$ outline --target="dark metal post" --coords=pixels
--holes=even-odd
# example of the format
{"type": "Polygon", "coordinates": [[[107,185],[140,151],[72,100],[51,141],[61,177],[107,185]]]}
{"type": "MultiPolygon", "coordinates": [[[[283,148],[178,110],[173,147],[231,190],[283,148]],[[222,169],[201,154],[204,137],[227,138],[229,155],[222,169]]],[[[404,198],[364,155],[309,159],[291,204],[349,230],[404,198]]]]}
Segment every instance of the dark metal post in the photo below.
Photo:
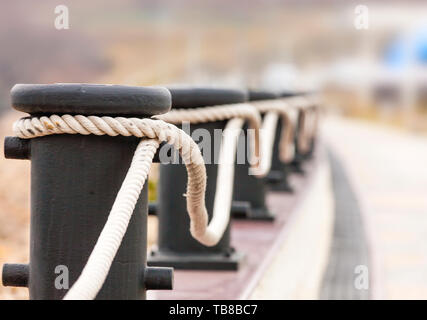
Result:
{"type": "MultiPolygon", "coordinates": [[[[304,156],[305,159],[310,159],[312,158],[315,151],[317,139],[317,132],[315,132],[313,136],[311,138],[309,142],[309,148],[307,152],[304,156]]],[[[317,105],[315,103],[308,108],[308,113],[317,118],[319,117],[319,110],[317,105]]],[[[317,124],[311,123],[311,125],[315,125],[317,124]]]]}
{"type": "MultiPolygon", "coordinates": [[[[234,251],[230,244],[230,225],[228,227],[219,243],[212,247],[207,247],[194,240],[189,231],[190,222],[186,209],[186,200],[183,195],[186,191],[186,172],[184,164],[161,164],[158,188],[158,198],[156,211],[159,220],[158,239],[158,248],[152,252],[149,258],[149,265],[164,266],[172,266],[179,269],[237,270],[242,260],[243,254],[234,251]]],[[[245,91],[229,89],[195,88],[170,88],[173,108],[193,108],[245,102],[248,97],[245,91]]],[[[218,167],[217,161],[221,134],[226,125],[227,121],[218,121],[209,123],[191,124],[190,129],[193,138],[199,143],[207,143],[194,138],[202,130],[208,134],[211,143],[209,150],[202,149],[206,164],[207,180],[207,187],[205,200],[210,220],[213,211],[218,167]],[[206,152],[211,153],[209,158],[206,152]]]]}
{"type": "MultiPolygon", "coordinates": [[[[232,209],[233,217],[260,220],[274,220],[274,214],[269,211],[266,205],[265,197],[266,197],[266,178],[258,178],[255,176],[248,174],[250,166],[247,161],[243,164],[238,164],[235,169],[235,180],[233,198],[233,204],[232,209]]],[[[258,101],[275,99],[279,96],[273,92],[257,90],[251,90],[249,93],[249,101],[258,101]]],[[[244,144],[239,143],[239,147],[243,146],[246,148],[250,147],[248,143],[244,144]]],[[[247,141],[246,135],[239,138],[245,141],[247,141]]],[[[278,144],[275,140],[275,148],[278,148],[278,144]]],[[[279,133],[279,137],[274,137],[280,139],[280,131],[279,133]]]]}
{"type": "MultiPolygon", "coordinates": [[[[289,182],[289,176],[292,171],[292,166],[290,162],[286,164],[281,161],[279,155],[279,143],[281,135],[282,127],[284,124],[280,118],[276,130],[275,137],[273,149],[271,169],[269,173],[266,178],[267,183],[270,190],[275,191],[293,192],[293,189],[289,182]]],[[[293,97],[298,94],[294,92],[287,91],[279,93],[279,98],[293,97]]],[[[297,132],[296,129],[295,127],[295,132],[297,132]]]]}
{"type": "MultiPolygon", "coordinates": [[[[315,144],[315,140],[311,139],[309,142],[308,150],[306,151],[301,150],[298,141],[301,138],[300,135],[305,128],[307,119],[306,119],[310,112],[314,112],[314,106],[310,106],[307,108],[298,110],[297,125],[295,129],[295,156],[291,164],[292,171],[296,173],[303,174],[305,173],[303,166],[304,161],[310,159],[314,151],[315,144]]],[[[298,95],[303,96],[307,95],[307,93],[301,93],[298,95]]]]}
{"type": "Polygon", "coordinates": [[[299,109],[298,112],[297,117],[297,121],[295,129],[294,140],[295,150],[295,154],[294,158],[290,164],[291,173],[292,172],[300,174],[304,174],[305,172],[302,166],[305,159],[305,155],[300,148],[298,143],[299,139],[301,139],[300,135],[301,133],[301,127],[302,127],[305,115],[304,115],[302,110],[299,109]]]}
{"type": "MultiPolygon", "coordinates": [[[[5,155],[14,158],[26,158],[31,160],[31,207],[30,262],[28,268],[8,267],[3,269],[3,280],[5,285],[28,285],[31,299],[61,299],[80,275],[106,221],[118,191],[127,172],[139,139],[134,137],[60,134],[24,140],[9,137],[5,142],[5,155]],[[59,276],[64,277],[61,286],[55,283],[59,276]],[[65,281],[68,274],[69,286],[65,281]],[[27,276],[26,282],[21,278],[27,276]]],[[[145,117],[166,112],[170,109],[170,94],[165,88],[152,88],[103,85],[71,84],[49,85],[17,85],[11,90],[13,108],[34,115],[69,114],[145,117]]],[[[171,270],[150,270],[146,265],[147,231],[147,185],[142,190],[124,238],[111,267],[108,276],[96,299],[138,299],[145,298],[146,289],[171,288],[172,275],[171,270]]]]}

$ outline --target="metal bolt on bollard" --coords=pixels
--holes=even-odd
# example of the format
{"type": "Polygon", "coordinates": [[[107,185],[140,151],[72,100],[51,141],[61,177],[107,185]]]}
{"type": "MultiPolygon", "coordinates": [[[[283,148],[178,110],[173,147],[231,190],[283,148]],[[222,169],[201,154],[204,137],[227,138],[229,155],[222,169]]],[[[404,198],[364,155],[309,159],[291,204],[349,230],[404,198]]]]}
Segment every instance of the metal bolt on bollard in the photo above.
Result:
{"type": "MultiPolygon", "coordinates": [[[[222,270],[237,270],[244,259],[244,255],[234,250],[230,245],[230,223],[226,229],[221,239],[217,245],[210,247],[203,246],[192,238],[188,227],[189,219],[186,213],[186,200],[183,195],[186,191],[185,181],[186,177],[186,172],[183,164],[161,164],[160,169],[158,187],[158,198],[155,210],[159,221],[158,234],[158,248],[152,251],[148,261],[149,266],[171,266],[177,269],[222,270]]],[[[206,207],[209,214],[209,221],[212,217],[218,170],[217,158],[221,140],[222,131],[226,127],[227,120],[210,122],[190,124],[190,133],[193,139],[204,145],[202,149],[206,165],[207,178],[206,199],[206,207]],[[211,139],[209,143],[204,139],[211,139]]],[[[172,95],[172,109],[185,109],[241,103],[247,101],[247,91],[232,89],[185,87],[168,88],[172,95]]]]}
{"type": "MultiPolygon", "coordinates": [[[[236,165],[235,172],[235,180],[233,196],[233,202],[232,209],[233,217],[238,218],[274,221],[274,214],[269,211],[266,205],[266,179],[257,177],[253,175],[248,174],[250,166],[246,159],[246,163],[236,165]]],[[[272,100],[277,98],[278,94],[270,91],[258,90],[249,90],[249,101],[255,101],[272,100]]],[[[243,143],[244,149],[250,147],[248,143],[243,143]]],[[[280,139],[280,131],[278,135],[276,129],[276,135],[275,139],[280,139]]],[[[278,149],[278,142],[275,141],[275,148],[278,149]]],[[[240,138],[245,141],[247,141],[246,136],[240,138]]],[[[277,157],[278,150],[273,150],[277,157]]],[[[243,145],[240,143],[239,147],[243,145]]]]}
{"type": "MultiPolygon", "coordinates": [[[[5,141],[5,157],[31,160],[31,216],[30,239],[30,261],[28,265],[5,265],[2,274],[3,284],[10,286],[25,286],[29,288],[30,299],[62,299],[81,273],[105,223],[119,189],[127,172],[139,139],[135,137],[62,134],[34,138],[30,140],[8,137],[5,141]],[[69,284],[57,286],[57,266],[67,273],[69,284]]],[[[166,88],[83,84],[54,84],[48,85],[25,84],[14,86],[11,92],[12,108],[37,116],[61,115],[65,114],[134,117],[148,117],[166,112],[170,109],[171,101],[170,94],[166,88]]],[[[172,268],[154,268],[146,266],[147,234],[147,204],[148,186],[144,185],[125,235],[111,267],[107,278],[95,299],[144,299],[147,289],[171,289],[173,279],[172,268]]]]}

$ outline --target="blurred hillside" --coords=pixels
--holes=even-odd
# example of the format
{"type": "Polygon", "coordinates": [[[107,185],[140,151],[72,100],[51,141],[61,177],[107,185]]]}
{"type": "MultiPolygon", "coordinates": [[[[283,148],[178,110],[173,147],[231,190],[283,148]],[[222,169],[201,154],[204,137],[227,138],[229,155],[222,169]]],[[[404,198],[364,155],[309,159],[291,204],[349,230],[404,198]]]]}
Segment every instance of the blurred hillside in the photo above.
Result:
{"type": "Polygon", "coordinates": [[[54,25],[56,1],[48,0],[38,3],[27,0],[18,0],[11,2],[2,2],[0,13],[0,43],[2,48],[0,56],[0,104],[3,108],[8,107],[8,92],[14,83],[85,82],[99,82],[147,85],[175,82],[187,82],[256,85],[260,83],[263,71],[272,63],[290,64],[305,76],[291,80],[310,79],[306,73],[314,74],[336,57],[354,52],[362,36],[353,29],[352,6],[342,6],[339,1],[321,5],[315,2],[277,1],[139,1],[135,0],[117,1],[62,1],[70,10],[70,30],[55,30],[54,25]]]}
{"type": "MultiPolygon", "coordinates": [[[[414,64],[410,72],[390,65],[390,57],[399,56],[399,51],[405,50],[405,41],[419,30],[427,30],[424,13],[427,7],[422,1],[392,2],[371,1],[369,5],[370,25],[369,30],[357,30],[354,25],[356,1],[236,1],[154,0],[94,1],[70,0],[61,2],[69,7],[70,30],[55,30],[54,25],[56,1],[48,0],[41,2],[19,0],[0,3],[0,111],[9,108],[9,90],[16,83],[89,82],[150,85],[184,82],[188,83],[257,86],[302,90],[321,89],[328,94],[330,104],[338,107],[340,112],[376,119],[383,118],[397,124],[401,122],[403,106],[411,110],[420,105],[423,118],[427,107],[427,78],[424,66],[414,64]],[[415,81],[423,84],[418,87],[405,85],[415,81]],[[419,102],[410,91],[419,92],[419,102]]],[[[423,129],[417,117],[413,117],[408,126],[423,129]]]]}

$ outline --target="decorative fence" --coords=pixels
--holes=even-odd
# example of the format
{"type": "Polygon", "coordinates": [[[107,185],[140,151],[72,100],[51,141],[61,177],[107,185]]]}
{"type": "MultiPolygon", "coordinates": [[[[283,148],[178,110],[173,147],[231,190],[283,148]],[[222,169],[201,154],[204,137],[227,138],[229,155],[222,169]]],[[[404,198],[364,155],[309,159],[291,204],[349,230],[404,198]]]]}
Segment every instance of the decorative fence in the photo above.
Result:
{"type": "Polygon", "coordinates": [[[245,253],[231,246],[230,239],[233,229],[230,223],[231,218],[252,220],[256,223],[274,223],[275,217],[268,207],[265,200],[268,190],[293,192],[288,180],[288,175],[303,172],[302,163],[311,157],[315,146],[319,107],[319,100],[314,94],[231,89],[226,88],[174,87],[166,88],[76,84],[55,84],[51,85],[17,85],[11,90],[12,107],[31,115],[14,123],[14,137],[5,138],[5,158],[31,160],[31,214],[30,261],[28,265],[4,264],[2,277],[4,285],[29,287],[30,299],[136,299],[146,298],[146,290],[173,289],[173,269],[200,270],[238,270],[244,267],[245,253]],[[147,257],[148,174],[152,161],[160,163],[157,203],[150,205],[150,212],[158,216],[158,244],[147,257]],[[70,287],[65,289],[57,279],[62,269],[67,271],[70,287]]]}

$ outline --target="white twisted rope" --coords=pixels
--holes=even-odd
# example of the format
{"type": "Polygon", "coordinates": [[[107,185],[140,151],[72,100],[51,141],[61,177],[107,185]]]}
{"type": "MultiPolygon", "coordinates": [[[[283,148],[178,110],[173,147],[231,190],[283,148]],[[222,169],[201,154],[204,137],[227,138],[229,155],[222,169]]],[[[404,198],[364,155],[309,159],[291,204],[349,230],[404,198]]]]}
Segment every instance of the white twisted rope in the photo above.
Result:
{"type": "Polygon", "coordinates": [[[305,153],[309,151],[310,146],[310,142],[313,138],[316,132],[318,115],[318,111],[316,106],[318,98],[316,97],[291,97],[282,99],[284,101],[288,103],[301,112],[300,124],[298,128],[298,137],[299,137],[297,142],[300,152],[305,153]]]}
{"type": "MultiPolygon", "coordinates": [[[[238,103],[240,104],[223,105],[199,108],[179,109],[175,109],[165,114],[155,116],[156,119],[160,119],[173,124],[180,124],[187,121],[194,124],[227,120],[234,118],[239,118],[244,119],[248,122],[249,128],[254,129],[254,134],[251,138],[251,149],[250,161],[252,168],[251,174],[252,173],[258,176],[265,176],[268,172],[263,171],[260,162],[261,151],[260,148],[260,136],[261,118],[259,113],[254,106],[244,103],[238,103]]],[[[234,152],[232,149],[230,152],[234,152]]]]}
{"type": "Polygon", "coordinates": [[[137,201],[146,180],[155,152],[159,146],[159,142],[153,139],[149,139],[140,141],[137,147],[132,162],[117,196],[104,227],[90,255],[88,260],[79,277],[64,297],[65,300],[89,300],[94,299],[101,288],[107,277],[112,263],[121,243],[126,231],[137,201]]]}
{"type": "Polygon", "coordinates": [[[262,141],[262,155],[260,163],[261,171],[269,173],[271,167],[272,157],[275,137],[276,129],[278,123],[279,117],[276,112],[267,112],[263,118],[261,135],[262,141]]]}
{"type": "Polygon", "coordinates": [[[65,115],[61,116],[53,115],[49,117],[19,119],[14,125],[15,136],[26,139],[55,134],[82,134],[135,136],[143,138],[138,145],[130,167],[115,200],[106,223],[89,258],[87,263],[77,281],[68,292],[64,299],[92,299],[96,297],[104,282],[125,233],[137,200],[146,180],[153,157],[160,142],[166,142],[173,145],[179,151],[188,171],[187,202],[188,213],[191,220],[190,231],[194,238],[206,245],[213,245],[220,239],[213,229],[207,226],[208,218],[205,206],[204,194],[206,187],[206,173],[203,158],[195,142],[181,130],[172,125],[160,120],[112,117],[80,116],[65,115]]]}
{"type": "MultiPolygon", "coordinates": [[[[26,139],[55,134],[82,134],[134,136],[143,138],[137,147],[131,165],[118,193],[106,223],[82,273],[64,299],[94,299],[104,283],[116,253],[121,243],[140,193],[145,183],[152,160],[160,142],[166,142],[174,146],[179,152],[188,170],[187,207],[190,218],[190,231],[193,237],[204,245],[213,246],[220,240],[228,224],[231,201],[231,189],[233,184],[235,153],[239,130],[246,119],[255,132],[251,148],[257,174],[264,175],[269,171],[271,160],[271,147],[278,118],[278,113],[282,116],[284,123],[280,147],[282,159],[289,159],[289,144],[292,139],[291,120],[283,105],[277,105],[269,100],[269,106],[260,104],[256,107],[261,112],[267,112],[263,125],[263,129],[275,127],[262,138],[268,143],[263,143],[262,154],[267,155],[267,160],[260,164],[260,138],[259,134],[261,119],[255,107],[247,104],[242,104],[203,108],[175,110],[167,114],[156,116],[159,120],[117,117],[77,116],[69,115],[19,119],[14,125],[15,136],[26,139]],[[195,123],[225,120],[235,118],[228,122],[222,140],[219,160],[218,177],[212,222],[207,226],[208,219],[204,199],[206,184],[206,173],[202,156],[195,142],[181,130],[163,121],[175,123],[187,121],[195,123]]],[[[299,108],[303,109],[302,134],[306,137],[305,112],[308,105],[299,100],[299,108]]]]}
{"type": "Polygon", "coordinates": [[[230,217],[230,213],[232,201],[232,191],[234,179],[234,172],[236,152],[235,153],[240,133],[240,129],[243,125],[245,121],[241,118],[234,118],[228,121],[223,133],[219,155],[219,162],[214,202],[213,215],[208,227],[210,238],[206,238],[206,244],[212,244],[217,243],[221,238],[227,227],[230,217]]]}
{"type": "Polygon", "coordinates": [[[271,160],[278,117],[280,116],[282,120],[282,128],[279,145],[279,156],[281,161],[285,163],[290,162],[293,158],[295,149],[293,140],[294,136],[294,130],[296,119],[296,109],[283,100],[267,100],[263,101],[252,102],[259,112],[265,114],[262,127],[264,135],[263,144],[262,165],[266,167],[261,170],[264,171],[269,171],[271,164],[271,160]]]}
{"type": "Polygon", "coordinates": [[[235,160],[237,143],[241,129],[246,120],[250,128],[254,129],[254,135],[250,135],[251,141],[251,173],[260,176],[267,174],[268,170],[264,171],[260,160],[260,134],[261,118],[259,113],[254,106],[247,104],[236,104],[232,105],[224,105],[208,107],[187,109],[176,109],[167,113],[155,117],[176,124],[188,121],[191,123],[201,123],[219,121],[230,119],[227,124],[223,133],[219,155],[219,161],[215,195],[212,219],[208,227],[211,237],[204,244],[211,245],[219,241],[228,225],[230,214],[232,199],[232,192],[234,180],[234,164],[235,160]]]}

